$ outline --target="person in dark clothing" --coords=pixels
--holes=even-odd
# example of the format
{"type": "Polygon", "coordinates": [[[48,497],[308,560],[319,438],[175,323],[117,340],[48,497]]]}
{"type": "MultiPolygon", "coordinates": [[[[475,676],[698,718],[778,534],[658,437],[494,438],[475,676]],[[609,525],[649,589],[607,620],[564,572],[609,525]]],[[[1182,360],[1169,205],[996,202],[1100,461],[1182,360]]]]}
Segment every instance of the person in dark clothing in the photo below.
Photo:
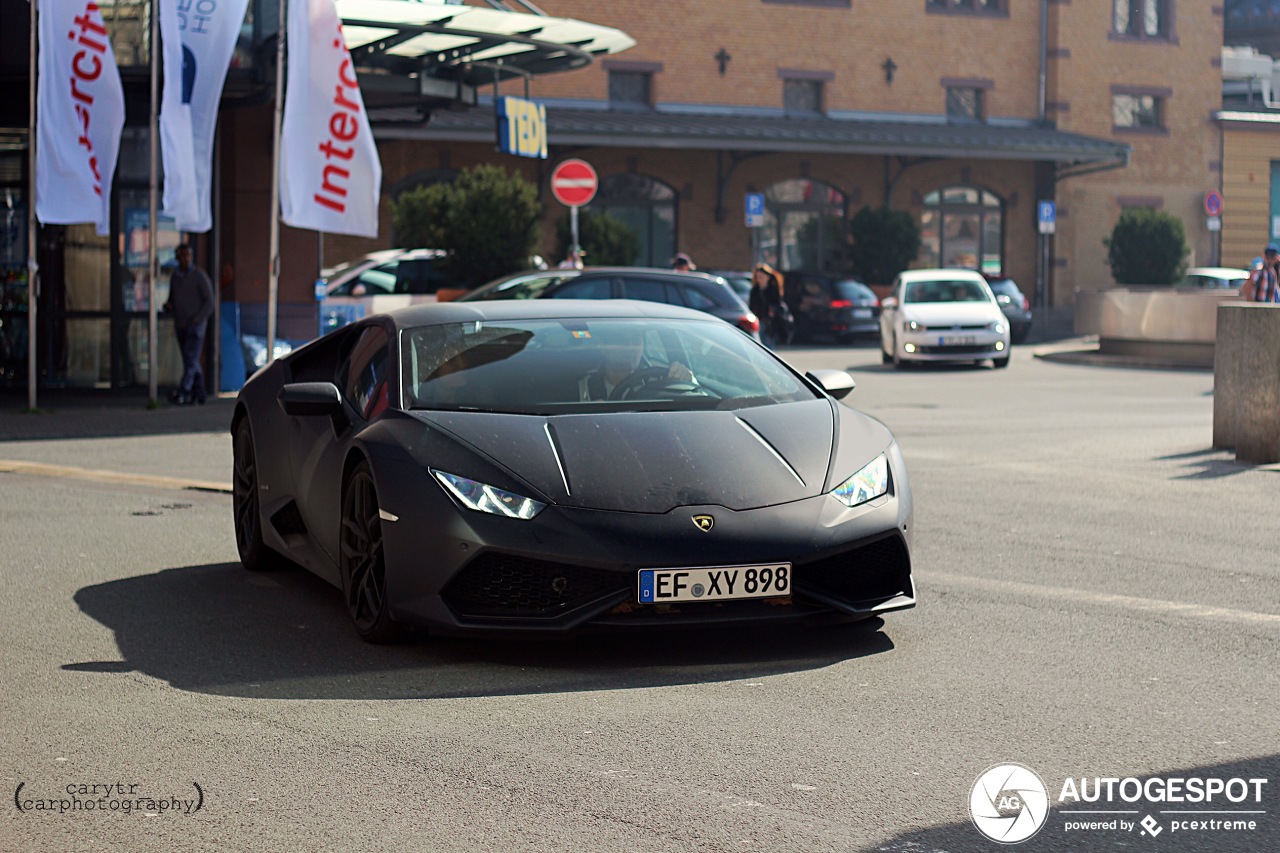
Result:
{"type": "Polygon", "coordinates": [[[191,263],[192,255],[190,244],[180,244],[175,251],[177,266],[170,279],[170,297],[163,307],[173,314],[175,332],[183,363],[183,374],[179,387],[170,392],[169,400],[177,405],[203,404],[207,398],[201,359],[206,327],[214,312],[214,296],[211,281],[205,272],[191,263]]]}
{"type": "Polygon", "coordinates": [[[768,346],[790,343],[791,334],[790,321],[790,313],[783,300],[783,280],[781,274],[769,265],[762,262],[754,268],[752,276],[752,286],[749,296],[749,309],[759,318],[762,340],[768,346]]]}

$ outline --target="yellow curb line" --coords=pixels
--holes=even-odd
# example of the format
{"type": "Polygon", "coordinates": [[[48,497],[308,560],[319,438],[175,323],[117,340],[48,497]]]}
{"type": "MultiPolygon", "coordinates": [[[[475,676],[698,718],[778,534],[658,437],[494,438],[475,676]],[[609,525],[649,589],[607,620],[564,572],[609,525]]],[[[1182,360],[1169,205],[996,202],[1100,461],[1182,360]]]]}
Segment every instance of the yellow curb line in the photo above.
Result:
{"type": "Polygon", "coordinates": [[[113,471],[9,460],[0,460],[0,473],[13,473],[37,476],[56,477],[177,489],[185,489],[228,493],[232,492],[231,484],[153,475],[123,473],[113,471]]]}

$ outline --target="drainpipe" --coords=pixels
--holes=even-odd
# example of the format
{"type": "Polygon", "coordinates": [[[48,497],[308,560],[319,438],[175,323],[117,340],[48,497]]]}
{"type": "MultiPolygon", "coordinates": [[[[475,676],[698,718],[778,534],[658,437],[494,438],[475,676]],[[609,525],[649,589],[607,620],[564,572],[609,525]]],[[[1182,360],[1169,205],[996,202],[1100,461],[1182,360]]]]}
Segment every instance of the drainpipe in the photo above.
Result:
{"type": "Polygon", "coordinates": [[[1038,119],[1041,126],[1047,121],[1047,72],[1048,0],[1040,0],[1039,67],[1038,96],[1038,119]]]}

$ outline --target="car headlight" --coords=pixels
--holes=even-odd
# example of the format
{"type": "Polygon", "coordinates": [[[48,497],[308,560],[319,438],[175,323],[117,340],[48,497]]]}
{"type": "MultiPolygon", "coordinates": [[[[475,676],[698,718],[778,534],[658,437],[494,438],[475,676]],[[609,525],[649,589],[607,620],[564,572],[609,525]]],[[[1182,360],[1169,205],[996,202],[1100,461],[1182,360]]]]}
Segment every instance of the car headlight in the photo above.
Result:
{"type": "Polygon", "coordinates": [[[1006,330],[1005,324],[1000,322],[993,322],[986,325],[987,330],[992,331],[998,334],[1003,334],[1006,330]]]}
{"type": "Polygon", "coordinates": [[[918,331],[926,331],[927,327],[916,321],[910,320],[905,323],[905,327],[907,331],[915,332],[918,331]]]}
{"type": "Polygon", "coordinates": [[[888,468],[887,459],[884,454],[881,454],[830,493],[847,506],[854,507],[886,494],[888,490],[888,468]]]}
{"type": "Polygon", "coordinates": [[[433,469],[429,469],[446,490],[467,508],[474,510],[507,517],[523,519],[531,519],[544,509],[547,504],[482,483],[445,472],[433,469]]]}

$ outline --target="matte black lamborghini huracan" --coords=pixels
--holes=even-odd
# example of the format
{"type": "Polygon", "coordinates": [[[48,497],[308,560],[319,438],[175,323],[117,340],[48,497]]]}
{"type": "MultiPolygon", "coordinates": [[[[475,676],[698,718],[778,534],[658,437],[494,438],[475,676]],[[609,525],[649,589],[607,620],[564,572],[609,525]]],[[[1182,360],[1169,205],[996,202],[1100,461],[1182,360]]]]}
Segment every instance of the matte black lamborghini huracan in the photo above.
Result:
{"type": "Polygon", "coordinates": [[[822,370],[803,376],[728,323],[693,310],[635,301],[532,300],[427,305],[371,317],[301,347],[255,374],[240,393],[233,418],[235,531],[242,562],[256,571],[288,557],[340,588],[359,636],[374,643],[392,640],[407,623],[450,634],[783,619],[819,616],[860,618],[915,605],[910,563],[911,499],[901,452],[887,427],[838,401],[854,387],[848,373],[822,370]]]}

